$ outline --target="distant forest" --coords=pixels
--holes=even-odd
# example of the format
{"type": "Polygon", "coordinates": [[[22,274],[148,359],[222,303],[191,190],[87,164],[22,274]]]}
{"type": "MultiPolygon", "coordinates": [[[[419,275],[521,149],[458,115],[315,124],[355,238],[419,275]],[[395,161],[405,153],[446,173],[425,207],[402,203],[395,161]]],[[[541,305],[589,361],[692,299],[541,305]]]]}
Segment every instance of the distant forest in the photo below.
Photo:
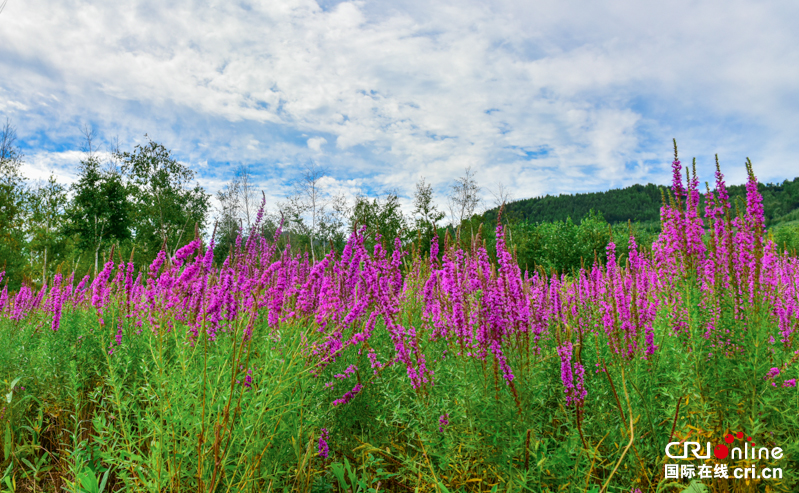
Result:
{"type": "MultiPolygon", "coordinates": [[[[505,206],[507,217],[516,221],[539,223],[543,222],[564,221],[569,218],[578,223],[593,210],[601,213],[606,221],[612,224],[632,222],[647,223],[659,223],[663,193],[668,193],[668,187],[651,184],[638,185],[601,192],[553,195],[513,201],[505,206]]],[[[767,226],[776,226],[783,223],[799,220],[799,176],[790,181],[786,180],[782,183],[760,183],[758,188],[763,197],[763,203],[767,226]]],[[[738,199],[745,201],[746,192],[744,185],[728,186],[732,204],[737,203],[738,199]]],[[[485,213],[485,220],[489,222],[496,219],[497,209],[492,208],[485,213]]]]}

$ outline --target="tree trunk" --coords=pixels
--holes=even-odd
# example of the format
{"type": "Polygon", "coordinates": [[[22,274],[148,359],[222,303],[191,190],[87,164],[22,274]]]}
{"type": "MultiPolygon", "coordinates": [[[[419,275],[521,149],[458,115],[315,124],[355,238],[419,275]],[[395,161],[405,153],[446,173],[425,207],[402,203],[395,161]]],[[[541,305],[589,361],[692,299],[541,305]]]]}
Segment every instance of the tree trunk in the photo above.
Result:
{"type": "Polygon", "coordinates": [[[100,242],[98,239],[97,229],[98,225],[98,219],[96,213],[94,216],[94,238],[96,242],[94,265],[94,276],[96,279],[98,267],[98,254],[100,246],[100,242]]]}
{"type": "Polygon", "coordinates": [[[315,266],[316,261],[314,247],[314,236],[312,232],[310,235],[310,239],[312,258],[312,262],[315,266]]]}
{"type": "Polygon", "coordinates": [[[310,234],[310,242],[312,257],[312,262],[314,266],[316,262],[314,246],[314,237],[315,227],[316,211],[315,202],[312,206],[312,226],[310,234]]]}

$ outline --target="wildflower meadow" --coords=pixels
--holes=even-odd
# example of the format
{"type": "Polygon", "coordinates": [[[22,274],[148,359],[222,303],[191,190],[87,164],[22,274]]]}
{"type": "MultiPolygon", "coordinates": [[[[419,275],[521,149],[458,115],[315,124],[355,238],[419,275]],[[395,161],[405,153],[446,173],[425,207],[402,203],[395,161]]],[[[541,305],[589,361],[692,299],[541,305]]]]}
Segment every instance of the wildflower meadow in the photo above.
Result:
{"type": "Polygon", "coordinates": [[[762,201],[750,162],[745,201],[731,201],[718,167],[714,185],[701,189],[695,170],[684,169],[675,153],[673,185],[663,196],[660,234],[651,246],[639,246],[632,233],[622,246],[613,243],[569,272],[519,266],[500,211],[490,252],[480,230],[460,230],[431,242],[429,252],[418,243],[368,236],[356,226],[343,248],[316,259],[279,245],[280,227],[272,238],[259,235],[258,223],[240,235],[222,263],[214,259],[214,238],[196,238],[171,256],[162,251],[150,265],[136,265],[111,248],[96,276],[61,270],[42,284],[23,283],[18,291],[0,293],[0,377],[5,387],[0,418],[2,449],[0,488],[4,491],[135,492],[383,492],[725,492],[796,491],[799,487],[799,365],[799,259],[777,246],[764,226],[762,201]],[[780,478],[764,478],[762,468],[780,469],[780,478]],[[669,477],[669,464],[676,464],[679,475],[669,477]],[[747,478],[734,477],[735,468],[747,471],[747,478]],[[710,457],[705,455],[706,442],[716,447],[710,457]],[[748,455],[734,454],[739,445],[748,455]]]}

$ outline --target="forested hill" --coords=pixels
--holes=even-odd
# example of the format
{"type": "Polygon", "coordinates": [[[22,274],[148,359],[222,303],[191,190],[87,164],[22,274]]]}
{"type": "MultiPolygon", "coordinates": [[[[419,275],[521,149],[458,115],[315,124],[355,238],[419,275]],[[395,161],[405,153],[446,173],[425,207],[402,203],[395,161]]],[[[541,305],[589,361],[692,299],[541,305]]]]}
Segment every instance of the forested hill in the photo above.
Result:
{"type": "MultiPolygon", "coordinates": [[[[569,217],[577,223],[592,210],[599,211],[609,223],[614,224],[628,222],[658,222],[662,202],[660,190],[667,191],[667,187],[651,184],[637,185],[603,192],[551,195],[520,200],[507,204],[505,210],[509,218],[520,221],[540,222],[564,221],[569,217]]],[[[786,180],[780,184],[759,184],[759,190],[763,197],[763,202],[767,225],[774,225],[784,222],[799,220],[799,176],[790,181],[786,180]]],[[[727,187],[732,201],[739,197],[745,201],[745,185],[734,185],[727,187]]],[[[496,219],[497,208],[486,211],[484,218],[489,222],[496,219]]]]}

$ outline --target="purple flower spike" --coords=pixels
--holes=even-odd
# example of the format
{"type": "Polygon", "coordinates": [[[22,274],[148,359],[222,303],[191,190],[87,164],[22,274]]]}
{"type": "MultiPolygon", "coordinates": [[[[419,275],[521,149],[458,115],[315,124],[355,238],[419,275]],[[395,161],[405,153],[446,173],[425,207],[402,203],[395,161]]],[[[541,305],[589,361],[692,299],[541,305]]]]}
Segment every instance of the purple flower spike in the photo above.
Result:
{"type": "Polygon", "coordinates": [[[779,368],[773,367],[768,372],[764,379],[772,379],[774,378],[780,374],[780,372],[779,368]]]}
{"type": "Polygon", "coordinates": [[[439,428],[439,432],[443,432],[444,431],[444,427],[449,425],[449,413],[444,413],[446,414],[441,415],[438,421],[440,425],[439,428]]]}
{"type": "Polygon", "coordinates": [[[329,446],[327,440],[329,440],[329,434],[327,428],[322,428],[320,437],[318,441],[318,451],[320,458],[327,459],[329,455],[329,446]]]}
{"type": "Polygon", "coordinates": [[[363,388],[362,384],[359,383],[354,386],[352,390],[346,393],[339,399],[335,400],[332,404],[334,407],[342,404],[346,404],[350,402],[363,388]]]}

